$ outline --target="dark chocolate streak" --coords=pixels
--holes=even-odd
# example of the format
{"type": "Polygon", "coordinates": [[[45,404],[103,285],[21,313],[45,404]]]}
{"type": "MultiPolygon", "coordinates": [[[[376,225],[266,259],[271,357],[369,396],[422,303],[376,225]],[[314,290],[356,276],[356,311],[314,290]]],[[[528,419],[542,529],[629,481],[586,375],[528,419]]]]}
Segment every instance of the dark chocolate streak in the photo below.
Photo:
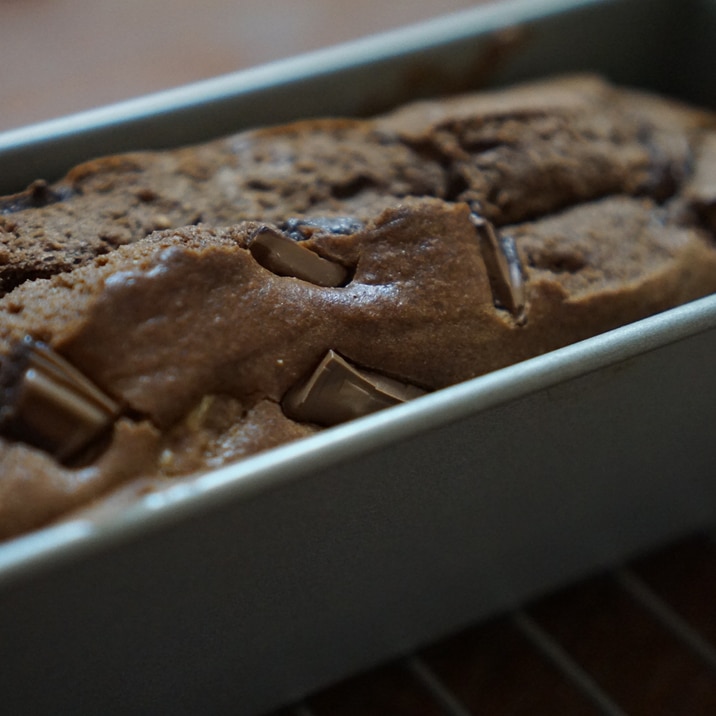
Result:
{"type": "Polygon", "coordinates": [[[327,233],[341,235],[350,235],[359,231],[364,227],[364,223],[355,218],[348,216],[333,217],[289,218],[278,226],[281,230],[296,241],[303,241],[315,234],[327,233]]]}
{"type": "Polygon", "coordinates": [[[70,190],[60,191],[55,190],[50,187],[45,180],[35,180],[25,191],[5,197],[0,197],[0,214],[10,214],[33,208],[38,208],[62,201],[67,199],[71,194],[70,190]]]}

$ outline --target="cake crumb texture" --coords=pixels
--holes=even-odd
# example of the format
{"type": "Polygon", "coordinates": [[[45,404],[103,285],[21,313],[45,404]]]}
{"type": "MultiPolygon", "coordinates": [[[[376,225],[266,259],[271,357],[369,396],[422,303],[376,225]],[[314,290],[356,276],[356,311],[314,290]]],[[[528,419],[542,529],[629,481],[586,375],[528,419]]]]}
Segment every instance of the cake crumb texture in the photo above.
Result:
{"type": "Polygon", "coordinates": [[[50,186],[40,179],[23,192],[0,199],[0,349],[3,409],[10,416],[17,391],[16,347],[31,337],[68,361],[122,408],[102,450],[85,464],[61,464],[41,449],[6,434],[0,441],[0,538],[43,525],[132,480],[174,481],[316,432],[320,426],[288,418],[281,400],[332,351],[364,370],[431,392],[608,330],[716,291],[716,122],[713,114],[640,92],[620,89],[594,76],[574,76],[469,96],[418,102],[372,120],[320,119],[246,132],[209,143],[162,152],[139,152],[87,161],[50,186]],[[307,274],[291,275],[291,258],[265,262],[251,245],[261,233],[289,243],[293,254],[335,268],[336,285],[319,285],[307,274]],[[517,282],[525,306],[508,306],[494,281],[517,282]],[[503,242],[488,251],[475,228],[478,221],[489,221],[503,242]],[[496,278],[492,250],[506,250],[503,274],[496,278]]]}

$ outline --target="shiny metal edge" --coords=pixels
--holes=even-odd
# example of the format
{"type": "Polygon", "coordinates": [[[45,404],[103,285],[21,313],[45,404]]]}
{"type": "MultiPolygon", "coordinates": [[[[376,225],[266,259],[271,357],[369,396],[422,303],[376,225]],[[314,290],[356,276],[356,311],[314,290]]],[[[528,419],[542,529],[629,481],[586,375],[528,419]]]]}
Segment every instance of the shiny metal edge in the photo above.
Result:
{"type": "Polygon", "coordinates": [[[464,418],[585,375],[599,371],[692,336],[716,329],[716,294],[448,388],[243,460],[140,498],[134,504],[103,519],[80,519],[67,521],[0,544],[0,589],[42,570],[133,539],[148,530],[157,529],[218,505],[275,489],[304,475],[379,449],[385,445],[441,427],[464,418]]]}

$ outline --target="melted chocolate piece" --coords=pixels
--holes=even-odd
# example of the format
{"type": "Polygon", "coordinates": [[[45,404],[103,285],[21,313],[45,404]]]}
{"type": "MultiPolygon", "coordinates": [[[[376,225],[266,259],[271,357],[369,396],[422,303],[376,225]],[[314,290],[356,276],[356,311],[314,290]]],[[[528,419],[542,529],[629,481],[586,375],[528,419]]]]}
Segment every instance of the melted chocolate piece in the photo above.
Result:
{"type": "Polygon", "coordinates": [[[348,270],[340,264],[323,258],[316,253],[302,246],[285,234],[270,227],[266,226],[259,229],[254,235],[249,246],[250,253],[260,265],[278,275],[298,278],[323,287],[335,287],[344,285],[348,277],[348,270]]]}
{"type": "Polygon", "coordinates": [[[117,403],[107,396],[79,371],[45,344],[27,338],[3,368],[1,377],[3,405],[0,409],[0,430],[10,437],[48,451],[61,462],[69,462],[85,451],[88,446],[108,431],[120,411],[117,403]]]}
{"type": "Polygon", "coordinates": [[[42,180],[36,180],[24,191],[15,194],[0,198],[0,214],[9,214],[33,208],[38,208],[64,200],[66,196],[50,188],[46,181],[42,180]]]}
{"type": "Polygon", "coordinates": [[[316,234],[324,233],[342,235],[350,235],[356,233],[364,228],[364,223],[354,217],[344,216],[332,217],[294,218],[288,219],[280,225],[281,230],[296,241],[303,241],[316,234]]]}
{"type": "Polygon", "coordinates": [[[493,225],[483,218],[473,214],[472,218],[477,230],[480,242],[480,247],[496,305],[507,309],[514,316],[519,324],[525,324],[526,292],[523,276],[523,270],[513,237],[498,235],[493,225]]]}
{"type": "Polygon", "coordinates": [[[372,371],[354,367],[331,349],[309,378],[289,391],[281,402],[284,412],[290,417],[298,421],[315,423],[326,427],[336,425],[398,404],[425,394],[422,389],[372,371]]]}

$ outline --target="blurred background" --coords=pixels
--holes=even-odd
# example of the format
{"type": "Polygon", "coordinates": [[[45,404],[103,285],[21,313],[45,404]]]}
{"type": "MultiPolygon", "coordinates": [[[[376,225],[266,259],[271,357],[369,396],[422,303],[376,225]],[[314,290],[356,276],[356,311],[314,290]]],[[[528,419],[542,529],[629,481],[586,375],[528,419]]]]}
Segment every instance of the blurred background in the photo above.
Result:
{"type": "Polygon", "coordinates": [[[6,130],[264,63],[486,3],[500,0],[235,0],[122,0],[0,0],[0,131],[6,130]]]}

